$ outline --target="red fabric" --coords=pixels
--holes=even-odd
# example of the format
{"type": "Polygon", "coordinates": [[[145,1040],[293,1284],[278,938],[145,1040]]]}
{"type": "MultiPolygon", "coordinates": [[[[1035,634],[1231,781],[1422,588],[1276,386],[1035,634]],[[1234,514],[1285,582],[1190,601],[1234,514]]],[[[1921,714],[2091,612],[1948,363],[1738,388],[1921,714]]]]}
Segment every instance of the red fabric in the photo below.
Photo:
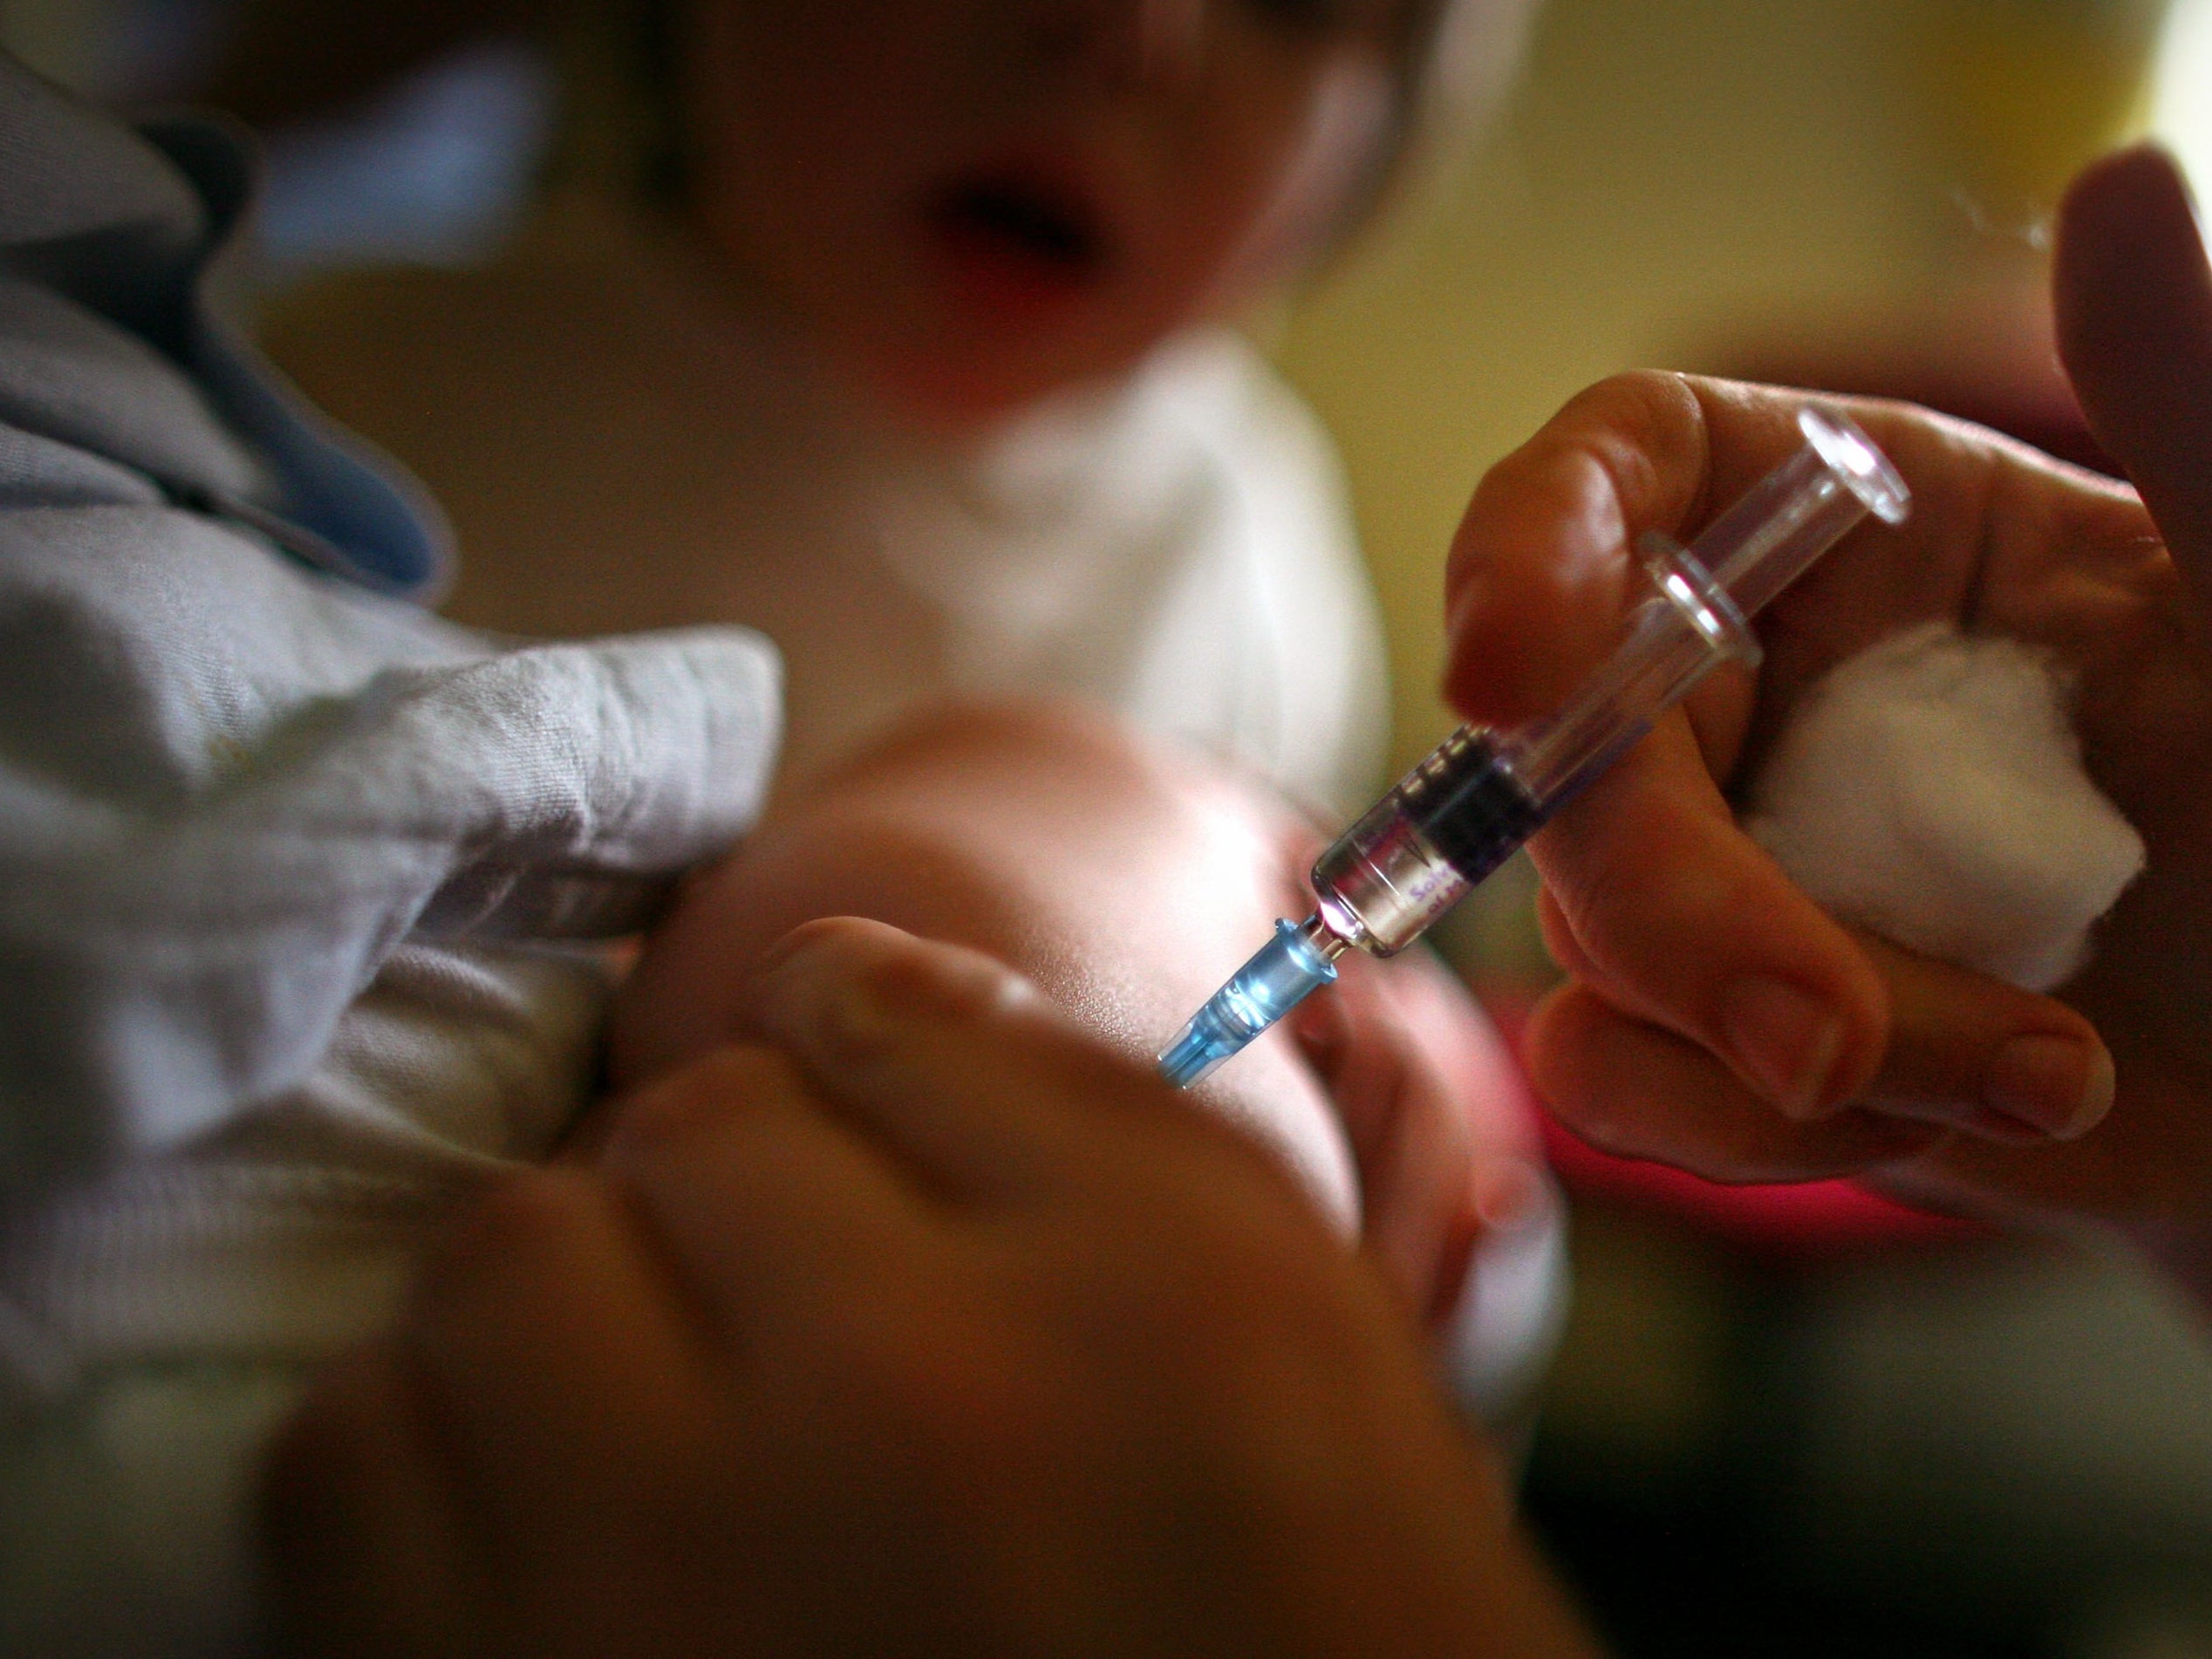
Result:
{"type": "Polygon", "coordinates": [[[1873,1246],[1954,1241],[1982,1236],[1985,1231],[1974,1224],[1911,1210],[1847,1181],[1835,1180],[1791,1185],[1724,1185],[1656,1164],[1617,1157],[1592,1149],[1545,1115],[1542,1121],[1545,1146],[1555,1171],[1572,1196],[1611,1205],[1663,1212],[1735,1243],[1776,1253],[1814,1255],[1873,1246]]]}
{"type": "MultiPolygon", "coordinates": [[[[1915,1211],[1845,1180],[1776,1185],[1731,1185],[1716,1183],[1659,1164],[1616,1157],[1594,1149],[1565,1129],[1540,1106],[1536,1113],[1551,1165],[1572,1197],[1586,1201],[1665,1214],[1719,1238],[1771,1254],[1819,1255],[1872,1246],[1958,1241],[1988,1235],[1980,1225],[1915,1211]]],[[[1487,1009],[1519,1062],[1526,1007],[1485,1000],[1487,1009]]]]}

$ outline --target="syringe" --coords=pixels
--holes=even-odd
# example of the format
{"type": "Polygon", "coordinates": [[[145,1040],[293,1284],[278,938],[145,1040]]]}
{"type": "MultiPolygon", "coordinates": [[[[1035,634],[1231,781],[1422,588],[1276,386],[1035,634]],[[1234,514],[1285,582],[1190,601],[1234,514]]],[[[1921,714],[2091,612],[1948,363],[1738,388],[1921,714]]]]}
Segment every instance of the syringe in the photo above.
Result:
{"type": "Polygon", "coordinates": [[[1309,876],[1318,908],[1301,923],[1277,922],[1274,937],[1189,1021],[1158,1059],[1163,1075],[1180,1088],[1200,1081],[1335,975],[1335,959],[1351,947],[1385,958],[1407,947],[1635,742],[1710,670],[1727,660],[1756,664],[1760,650],[1746,622],[1870,513],[1894,526],[1907,515],[1910,494],[1888,461],[1854,423],[1834,409],[1808,405],[1798,417],[1805,444],[1709,526],[1688,550],[1656,531],[1640,538],[1637,550],[1656,591],[1627,616],[1621,647],[1559,713],[1507,732],[1467,725],[1449,737],[1319,857],[1309,876]]]}

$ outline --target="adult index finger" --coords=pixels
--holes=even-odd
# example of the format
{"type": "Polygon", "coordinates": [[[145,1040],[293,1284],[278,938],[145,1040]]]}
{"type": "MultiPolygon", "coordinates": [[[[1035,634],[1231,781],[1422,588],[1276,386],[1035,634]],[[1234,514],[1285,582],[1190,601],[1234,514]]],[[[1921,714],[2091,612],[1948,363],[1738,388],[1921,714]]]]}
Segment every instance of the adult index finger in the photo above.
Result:
{"type": "Polygon", "coordinates": [[[1618,375],[1577,395],[1533,437],[1485,474],[1455,536],[1447,570],[1447,611],[1451,650],[1444,695],[1466,717],[1497,725],[1514,724],[1558,707],[1615,645],[1624,613],[1642,591],[1634,547],[1649,530],[1685,539],[1804,441],[1795,422],[1802,395],[1661,372],[1618,375]]]}
{"type": "MultiPolygon", "coordinates": [[[[1705,525],[1804,445],[1799,420],[1809,393],[1676,374],[1636,373],[1603,382],[1573,399],[1536,437],[1487,474],[1456,536],[1447,576],[1451,648],[1444,696],[1468,719],[1511,726],[1559,707],[1612,650],[1631,604],[1648,591],[1635,548],[1652,530],[1692,544],[1705,525]]],[[[1786,685],[1797,685],[1896,628],[1960,614],[1970,604],[1983,545],[1990,475],[2018,447],[1979,428],[1897,403],[1836,399],[1909,481],[1914,504],[1904,527],[1861,526],[1829,557],[1784,592],[1756,625],[1786,685]]],[[[1688,702],[1717,771],[1732,768],[1752,707],[1739,682],[1715,675],[1688,702]]]]}
{"type": "Polygon", "coordinates": [[[1467,718],[1500,726],[1515,724],[1557,707],[1611,647],[1628,596],[1628,547],[1638,529],[1680,525],[1702,492],[1707,455],[1702,412],[1679,377],[1639,374],[1609,379],[1579,395],[1529,440],[1485,474],[1454,537],[1446,571],[1449,656],[1445,699],[1467,718]]]}
{"type": "Polygon", "coordinates": [[[1150,1066],[1109,1048],[987,957],[862,918],[833,917],[798,928],[762,968],[754,1021],[763,1037],[789,1053],[809,1082],[859,1132],[877,1138],[910,1166],[934,1178],[948,1198],[987,1205],[1056,1199],[1103,1180],[1110,1188],[1129,1162],[1180,1163],[1175,1150],[1228,1146],[1290,1179],[1291,1160],[1266,1157],[1259,1137],[1197,1111],[1150,1066]]]}

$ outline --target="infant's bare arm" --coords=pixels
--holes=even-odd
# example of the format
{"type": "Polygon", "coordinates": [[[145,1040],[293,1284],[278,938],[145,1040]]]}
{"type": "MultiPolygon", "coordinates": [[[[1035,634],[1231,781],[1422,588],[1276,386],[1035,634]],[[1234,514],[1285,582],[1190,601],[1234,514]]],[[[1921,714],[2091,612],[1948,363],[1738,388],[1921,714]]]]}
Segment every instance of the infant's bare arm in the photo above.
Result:
{"type": "MultiPolygon", "coordinates": [[[[748,1032],[747,991],[759,955],[797,924],[825,915],[859,915],[984,951],[1009,963],[1114,1045],[1148,1057],[1300,898],[1294,888],[1288,816],[1236,780],[1143,748],[1102,717],[1066,707],[997,705],[937,710],[782,803],[735,855],[695,879],[652,939],[618,1004],[611,1033],[611,1082],[621,1092],[748,1032]]],[[[1281,1152],[1329,1212],[1353,1225],[1359,1189],[1345,1135],[1314,1073],[1287,1039],[1263,1043],[1196,1095],[1281,1152]]]]}

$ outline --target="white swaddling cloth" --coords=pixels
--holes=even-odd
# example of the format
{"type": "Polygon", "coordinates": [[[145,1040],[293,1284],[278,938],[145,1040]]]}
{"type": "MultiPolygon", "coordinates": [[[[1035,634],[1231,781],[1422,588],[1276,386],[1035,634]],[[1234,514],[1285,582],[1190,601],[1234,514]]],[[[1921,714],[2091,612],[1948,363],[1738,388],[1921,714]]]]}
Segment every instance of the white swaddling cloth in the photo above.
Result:
{"type": "Polygon", "coordinates": [[[1926,955],[1971,967],[2031,990],[2047,990],[2070,977],[2087,959],[2090,931],[2146,864],[2141,836],[2088,777],[2066,709],[2067,685],[2045,652],[2008,638],[1963,636],[1938,622],[1896,633],[1836,667],[1808,696],[1753,781],[1746,829],[1797,883],[1834,915],[1926,955]]]}

